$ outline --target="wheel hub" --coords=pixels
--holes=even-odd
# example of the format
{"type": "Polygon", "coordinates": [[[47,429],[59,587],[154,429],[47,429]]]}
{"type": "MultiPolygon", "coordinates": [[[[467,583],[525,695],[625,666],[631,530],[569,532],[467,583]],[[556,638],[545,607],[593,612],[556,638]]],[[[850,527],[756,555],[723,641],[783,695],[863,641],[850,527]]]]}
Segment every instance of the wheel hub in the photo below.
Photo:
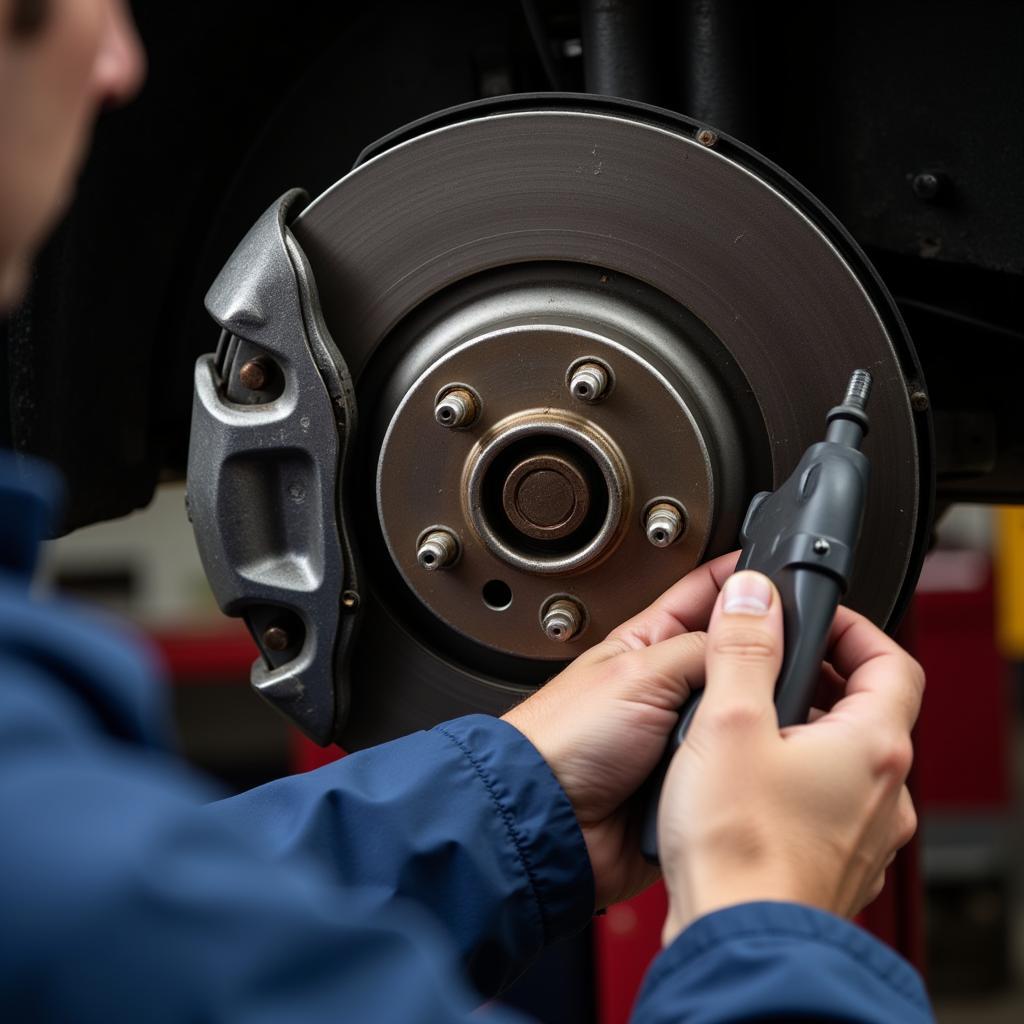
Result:
{"type": "Polygon", "coordinates": [[[726,393],[702,366],[703,356],[683,325],[659,319],[665,300],[636,283],[615,286],[597,269],[542,265],[495,273],[487,282],[456,288],[426,325],[421,317],[391,338],[390,345],[407,348],[406,362],[391,370],[402,396],[387,424],[377,460],[377,511],[389,554],[419,602],[460,634],[499,652],[535,659],[563,659],[635,611],[635,595],[620,584],[632,571],[645,580],[645,589],[665,588],[702,559],[717,518],[718,490],[739,490],[746,472],[740,444],[732,443],[733,458],[726,463],[708,436],[729,440],[737,435],[726,393]],[[442,573],[426,572],[417,560],[417,540],[429,524],[441,526],[457,540],[461,556],[442,573]],[[543,609],[557,592],[576,602],[587,622],[568,639],[543,628],[543,609]],[[680,509],[686,524],[670,544],[656,545],[646,534],[645,510],[666,500],[680,509]],[[479,408],[469,427],[445,427],[436,404],[456,389],[471,389],[479,408]],[[485,591],[498,581],[512,594],[497,612],[485,591]],[[596,376],[579,392],[580,368],[600,368],[596,376]],[[652,342],[657,338],[670,358],[662,359],[652,342]],[[407,390],[402,382],[420,370],[407,390]]]}
{"type": "Polygon", "coordinates": [[[287,614],[291,646],[265,655],[253,678],[263,694],[319,739],[334,707],[333,736],[350,750],[471,711],[501,712],[707,557],[730,550],[751,494],[779,485],[820,432],[825,414],[853,368],[870,367],[876,382],[867,452],[873,473],[858,564],[846,602],[882,625],[900,609],[916,577],[929,524],[930,434],[908,401],[920,369],[891,300],[856,245],[812,197],[758,155],[677,115],[601,97],[511,97],[446,113],[397,134],[277,232],[292,265],[262,258],[252,234],[219,279],[212,310],[226,332],[223,350],[196,379],[205,430],[232,436],[227,446],[194,439],[189,491],[200,521],[226,533],[204,557],[223,607],[246,618],[258,638],[287,614]],[[252,361],[270,356],[276,392],[231,377],[232,355],[252,361]],[[244,518],[230,525],[214,511],[227,500],[244,518]],[[210,466],[209,452],[224,452],[224,471],[210,466]],[[299,294],[284,305],[276,293],[296,286],[299,294]],[[252,282],[267,269],[266,296],[252,282]],[[361,421],[354,429],[353,380],[361,421]]]}

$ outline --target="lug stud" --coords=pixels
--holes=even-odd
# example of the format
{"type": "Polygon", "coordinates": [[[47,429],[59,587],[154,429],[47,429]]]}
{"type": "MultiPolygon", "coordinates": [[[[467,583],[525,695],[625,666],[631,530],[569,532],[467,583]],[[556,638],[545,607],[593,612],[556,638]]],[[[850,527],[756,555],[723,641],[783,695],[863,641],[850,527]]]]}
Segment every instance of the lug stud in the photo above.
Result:
{"type": "Polygon", "coordinates": [[[459,553],[459,543],[454,533],[446,528],[438,528],[427,532],[422,538],[417,549],[417,561],[422,568],[427,571],[434,571],[446,568],[455,562],[459,553]]]}
{"type": "Polygon", "coordinates": [[[569,381],[569,389],[574,398],[584,402],[591,403],[597,402],[607,394],[610,381],[608,370],[599,363],[589,361],[580,364],[572,371],[569,381]]]}
{"type": "Polygon", "coordinates": [[[646,516],[645,529],[647,538],[652,545],[659,548],[666,548],[675,542],[683,531],[684,519],[681,509],[673,503],[665,502],[659,502],[651,507],[646,516]]]}
{"type": "Polygon", "coordinates": [[[479,404],[475,395],[467,388],[454,385],[442,390],[435,405],[435,419],[441,426],[452,429],[469,427],[479,416],[479,404]]]}
{"type": "Polygon", "coordinates": [[[553,641],[563,643],[570,641],[577,635],[582,627],[584,619],[584,614],[580,605],[573,600],[566,598],[559,598],[549,602],[542,615],[542,625],[546,636],[553,641]]]}

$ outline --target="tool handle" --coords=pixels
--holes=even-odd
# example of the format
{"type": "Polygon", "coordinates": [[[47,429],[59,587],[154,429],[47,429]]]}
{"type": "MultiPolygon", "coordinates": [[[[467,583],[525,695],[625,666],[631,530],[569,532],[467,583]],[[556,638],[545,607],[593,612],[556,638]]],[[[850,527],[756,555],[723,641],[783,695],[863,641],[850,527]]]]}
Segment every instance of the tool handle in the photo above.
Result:
{"type": "MultiPolygon", "coordinates": [[[[779,728],[804,723],[810,711],[831,626],[840,596],[848,585],[865,506],[870,466],[860,447],[869,426],[865,408],[872,382],[870,372],[856,369],[850,377],[843,402],[828,412],[825,442],[810,445],[789,478],[774,492],[761,492],[752,499],[740,532],[742,551],[735,570],[755,570],[769,577],[779,590],[783,615],[784,654],[774,696],[779,728]]],[[[664,777],[673,755],[683,741],[699,705],[699,692],[686,701],[662,759],[647,787],[645,813],[641,831],[641,850],[648,860],[657,864],[657,813],[664,777]]]]}
{"type": "MultiPolygon", "coordinates": [[[[840,596],[840,584],[834,576],[813,570],[793,567],[782,570],[773,581],[779,589],[783,612],[785,652],[775,691],[775,704],[780,728],[806,722],[814,697],[831,625],[840,596]]],[[[678,722],[671,733],[665,754],[649,781],[641,837],[641,851],[648,862],[658,863],[657,840],[657,814],[664,778],[673,755],[684,740],[700,702],[702,691],[697,691],[683,704],[678,722]]],[[[737,567],[758,570],[756,563],[737,567]]]]}

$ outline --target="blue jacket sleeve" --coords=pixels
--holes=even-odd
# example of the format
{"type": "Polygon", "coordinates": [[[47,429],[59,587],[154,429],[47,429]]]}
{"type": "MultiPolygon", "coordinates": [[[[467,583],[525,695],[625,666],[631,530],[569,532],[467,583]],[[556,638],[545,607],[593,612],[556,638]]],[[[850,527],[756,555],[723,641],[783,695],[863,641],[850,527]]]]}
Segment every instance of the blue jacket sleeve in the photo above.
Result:
{"type": "Polygon", "coordinates": [[[570,803],[536,749],[513,727],[492,717],[470,716],[347,757],[315,771],[284,779],[212,805],[209,814],[249,834],[279,863],[315,861],[320,871],[338,886],[372,889],[377,906],[408,899],[430,912],[447,931],[477,987],[487,996],[496,993],[516,977],[546,944],[582,928],[593,914],[594,890],[588,855],[570,803]]]}
{"type": "Polygon", "coordinates": [[[477,1001],[464,982],[447,936],[430,917],[411,904],[394,901],[382,910],[370,890],[340,888],[310,867],[273,862],[245,838],[199,813],[196,790],[165,764],[113,746],[95,751],[52,748],[2,784],[0,806],[5,824],[0,891],[5,935],[0,977],[4,1008],[17,1020],[178,1022],[186,1020],[265,1022],[331,1020],[468,1024],[477,1001]]]}
{"type": "Polygon", "coordinates": [[[784,1020],[840,1021],[861,1024],[926,1024],[934,1021],[921,978],[902,958],[864,931],[833,915],[809,907],[783,903],[751,903],[724,909],[697,920],[660,954],[647,975],[633,1015],[633,1024],[721,1024],[739,1021],[784,1020]]]}
{"type": "MultiPolygon", "coordinates": [[[[0,1004],[13,1020],[268,1021],[347,1020],[410,1024],[468,1024],[478,1000],[458,962],[469,946],[478,971],[495,984],[522,966],[544,941],[589,919],[593,896],[585,848],[564,795],[531,745],[504,723],[469,718],[400,742],[397,752],[373,752],[259,793],[249,802],[213,804],[214,789],[166,750],[166,709],[148,661],[125,634],[80,611],[29,600],[23,580],[0,575],[0,1004]],[[339,824],[338,811],[365,815],[365,850],[358,822],[339,824]]],[[[496,1006],[488,1018],[501,1024],[514,1018],[496,1006]]]]}
{"type": "MultiPolygon", "coordinates": [[[[469,1024],[479,999],[467,984],[448,934],[431,913],[389,891],[384,899],[372,884],[344,886],[313,857],[275,857],[265,843],[205,809],[210,789],[167,754],[140,746],[111,730],[118,720],[80,698],[91,669],[121,669],[121,686],[142,683],[137,666],[118,646],[54,620],[50,651],[12,657],[12,643],[0,643],[0,915],[0,1001],[12,1020],[101,1022],[142,1019],[157,1024],[189,1020],[258,1022],[344,1020],[410,1024],[469,1024]],[[69,639],[91,646],[95,659],[62,664],[61,649],[69,639]]],[[[488,1019],[504,1024],[518,1018],[496,1006],[488,1019]]],[[[457,778],[436,780],[452,800],[457,778]]],[[[542,910],[534,905],[534,927],[539,933],[542,910]]]]}

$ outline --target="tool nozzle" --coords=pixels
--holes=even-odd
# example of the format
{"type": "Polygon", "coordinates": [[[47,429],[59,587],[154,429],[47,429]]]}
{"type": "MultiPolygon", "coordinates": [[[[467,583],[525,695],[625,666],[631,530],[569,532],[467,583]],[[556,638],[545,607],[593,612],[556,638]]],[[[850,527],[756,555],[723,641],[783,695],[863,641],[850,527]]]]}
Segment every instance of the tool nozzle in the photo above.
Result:
{"type": "Polygon", "coordinates": [[[872,385],[872,376],[868,370],[859,369],[854,371],[848,384],[843,404],[852,406],[861,410],[865,409],[872,385]]]}
{"type": "Polygon", "coordinates": [[[872,376],[867,370],[859,369],[853,372],[848,383],[843,402],[829,411],[827,418],[828,426],[825,439],[831,442],[844,444],[859,449],[863,437],[868,433],[869,422],[865,409],[872,385],[872,376]]]}

